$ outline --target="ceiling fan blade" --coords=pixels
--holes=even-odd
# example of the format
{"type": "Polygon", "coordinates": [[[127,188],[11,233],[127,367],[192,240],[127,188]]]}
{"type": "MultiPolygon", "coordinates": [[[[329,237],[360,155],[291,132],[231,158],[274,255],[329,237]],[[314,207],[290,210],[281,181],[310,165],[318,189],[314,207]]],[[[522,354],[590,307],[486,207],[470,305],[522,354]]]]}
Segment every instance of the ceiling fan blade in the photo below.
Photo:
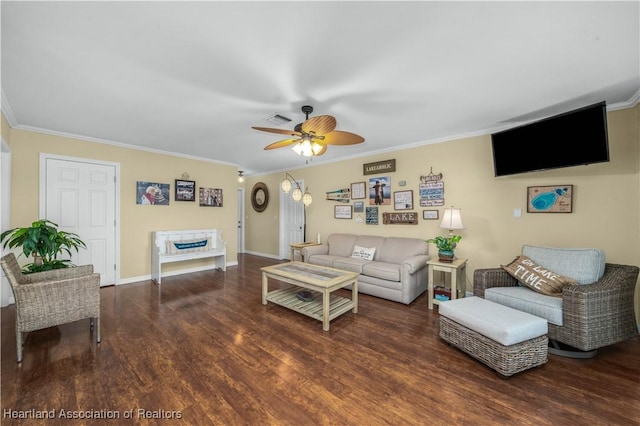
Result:
{"type": "Polygon", "coordinates": [[[278,141],[266,146],[263,150],[270,150],[285,147],[291,145],[300,141],[300,140],[301,139],[298,138],[294,139],[290,139],[278,141]]]}
{"type": "Polygon", "coordinates": [[[301,136],[301,133],[297,132],[293,130],[283,129],[274,128],[258,127],[252,126],[253,129],[261,131],[273,133],[282,134],[293,136],[301,136]]]}
{"type": "Polygon", "coordinates": [[[313,133],[316,135],[325,135],[331,132],[335,129],[337,123],[334,117],[327,115],[323,115],[310,118],[303,123],[302,124],[302,131],[306,133],[313,133]]]}
{"type": "Polygon", "coordinates": [[[333,131],[332,133],[326,134],[322,140],[323,144],[334,145],[351,145],[358,144],[364,142],[364,138],[356,134],[350,132],[340,131],[333,131]]]}

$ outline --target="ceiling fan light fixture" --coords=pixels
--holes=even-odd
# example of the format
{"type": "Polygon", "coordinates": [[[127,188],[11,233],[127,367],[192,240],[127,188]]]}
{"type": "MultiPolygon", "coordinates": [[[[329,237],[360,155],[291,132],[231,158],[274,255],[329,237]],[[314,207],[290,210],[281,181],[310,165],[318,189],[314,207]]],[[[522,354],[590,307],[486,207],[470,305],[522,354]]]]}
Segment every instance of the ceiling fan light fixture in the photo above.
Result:
{"type": "Polygon", "coordinates": [[[318,153],[322,151],[323,147],[323,146],[314,141],[312,144],[312,149],[313,155],[318,155],[318,153]]]}

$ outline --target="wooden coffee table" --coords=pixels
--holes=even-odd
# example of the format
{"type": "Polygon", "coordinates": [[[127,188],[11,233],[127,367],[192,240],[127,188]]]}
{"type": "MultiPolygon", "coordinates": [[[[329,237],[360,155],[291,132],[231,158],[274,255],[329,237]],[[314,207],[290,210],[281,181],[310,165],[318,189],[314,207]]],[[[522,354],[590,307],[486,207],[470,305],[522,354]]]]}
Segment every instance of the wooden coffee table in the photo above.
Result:
{"type": "Polygon", "coordinates": [[[323,331],[328,331],[331,320],[351,310],[357,314],[358,299],[357,286],[357,273],[300,262],[290,262],[261,268],[262,274],[262,304],[266,305],[268,301],[272,302],[323,322],[323,331]],[[268,291],[268,278],[292,284],[291,287],[268,291]],[[350,299],[332,294],[334,291],[352,284],[352,295],[350,299]],[[311,290],[313,297],[312,301],[303,301],[298,298],[296,294],[305,289],[311,290]]]}

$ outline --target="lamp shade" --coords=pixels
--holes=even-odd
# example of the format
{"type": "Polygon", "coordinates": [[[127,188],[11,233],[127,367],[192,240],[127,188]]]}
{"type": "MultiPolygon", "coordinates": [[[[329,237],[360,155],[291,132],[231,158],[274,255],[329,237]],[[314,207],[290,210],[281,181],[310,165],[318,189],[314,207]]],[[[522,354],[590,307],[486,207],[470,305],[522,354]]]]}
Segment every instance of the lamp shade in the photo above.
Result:
{"type": "Polygon", "coordinates": [[[450,230],[450,231],[460,229],[464,229],[464,227],[461,218],[461,214],[460,209],[452,208],[445,208],[440,226],[442,228],[450,230]]]}
{"type": "Polygon", "coordinates": [[[291,190],[292,186],[292,185],[289,179],[286,178],[282,180],[281,184],[281,188],[283,191],[283,192],[287,193],[291,190]]]}
{"type": "Polygon", "coordinates": [[[309,206],[312,202],[312,198],[311,194],[308,192],[308,188],[303,195],[302,199],[303,203],[305,206],[309,206]]]}
{"type": "Polygon", "coordinates": [[[303,194],[300,188],[298,187],[293,189],[292,196],[293,200],[298,201],[300,201],[302,198],[303,194]]]}

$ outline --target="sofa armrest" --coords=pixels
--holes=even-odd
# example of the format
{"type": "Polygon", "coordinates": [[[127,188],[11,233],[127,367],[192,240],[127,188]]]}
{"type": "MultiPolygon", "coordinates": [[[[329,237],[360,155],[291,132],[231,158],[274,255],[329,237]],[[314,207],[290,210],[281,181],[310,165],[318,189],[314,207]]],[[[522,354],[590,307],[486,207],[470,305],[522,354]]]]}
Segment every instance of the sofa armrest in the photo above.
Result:
{"type": "Polygon", "coordinates": [[[430,258],[430,256],[425,254],[426,255],[415,255],[407,258],[402,261],[401,265],[403,268],[407,267],[411,275],[426,267],[427,266],[427,262],[430,258]]]}
{"type": "Polygon", "coordinates": [[[474,296],[483,297],[484,299],[484,293],[487,288],[498,287],[509,287],[518,286],[518,281],[501,268],[486,268],[482,269],[475,269],[473,277],[473,292],[474,296]]]}
{"type": "Polygon", "coordinates": [[[309,257],[315,255],[324,255],[328,254],[329,250],[328,244],[322,244],[320,245],[316,245],[304,247],[301,249],[302,257],[308,262],[309,257]]]}

